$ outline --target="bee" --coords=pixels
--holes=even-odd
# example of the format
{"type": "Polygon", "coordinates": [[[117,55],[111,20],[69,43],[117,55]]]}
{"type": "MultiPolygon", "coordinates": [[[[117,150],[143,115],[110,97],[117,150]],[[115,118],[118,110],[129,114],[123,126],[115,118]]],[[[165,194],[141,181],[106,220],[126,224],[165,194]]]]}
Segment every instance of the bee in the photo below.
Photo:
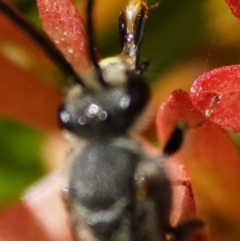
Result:
{"type": "Polygon", "coordinates": [[[183,141],[183,130],[177,126],[173,132],[163,151],[163,155],[153,158],[148,155],[139,141],[134,138],[132,134],[143,118],[150,98],[150,90],[144,78],[143,74],[150,62],[149,60],[140,62],[139,57],[144,31],[150,8],[143,0],[130,0],[119,16],[119,31],[121,52],[119,55],[98,61],[94,47],[92,12],[93,12],[94,0],[87,0],[87,15],[86,26],[89,45],[88,52],[92,65],[87,76],[80,77],[71,65],[53,44],[4,2],[0,0],[0,11],[33,38],[38,45],[76,82],[69,91],[59,109],[58,118],[60,125],[67,133],[71,140],[71,149],[66,158],[70,166],[68,181],[63,190],[63,195],[69,215],[74,240],[99,241],[185,241],[194,229],[204,226],[202,221],[197,219],[187,220],[172,228],[169,222],[171,207],[172,191],[170,182],[163,165],[168,156],[176,152],[180,147],[183,141]]]}

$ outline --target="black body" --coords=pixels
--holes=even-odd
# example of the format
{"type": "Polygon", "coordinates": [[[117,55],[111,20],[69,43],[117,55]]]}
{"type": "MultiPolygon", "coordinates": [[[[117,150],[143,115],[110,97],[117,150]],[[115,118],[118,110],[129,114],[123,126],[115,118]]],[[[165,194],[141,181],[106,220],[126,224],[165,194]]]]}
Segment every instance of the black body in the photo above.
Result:
{"type": "Polygon", "coordinates": [[[155,161],[146,156],[141,147],[136,141],[125,135],[114,138],[97,138],[88,143],[82,150],[73,149],[67,157],[68,161],[73,162],[68,188],[68,207],[73,227],[74,227],[75,237],[80,237],[86,226],[90,227],[89,233],[91,240],[112,241],[120,240],[129,241],[143,241],[166,240],[164,230],[168,227],[171,202],[171,188],[170,183],[161,164],[161,160],[155,161]]]}

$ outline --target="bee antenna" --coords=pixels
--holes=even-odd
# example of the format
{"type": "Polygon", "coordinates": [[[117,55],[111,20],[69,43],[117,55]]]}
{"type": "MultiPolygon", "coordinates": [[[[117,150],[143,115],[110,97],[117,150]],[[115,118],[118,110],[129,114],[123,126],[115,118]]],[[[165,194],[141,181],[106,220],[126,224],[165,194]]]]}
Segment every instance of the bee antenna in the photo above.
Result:
{"type": "Polygon", "coordinates": [[[96,51],[94,45],[94,41],[93,22],[93,12],[94,0],[89,0],[87,1],[86,16],[86,26],[88,39],[89,45],[88,44],[89,48],[88,50],[89,52],[89,56],[94,67],[96,76],[99,81],[103,87],[109,86],[108,85],[105,81],[102,74],[102,70],[98,63],[98,61],[96,55],[96,51]]]}
{"type": "Polygon", "coordinates": [[[4,1],[0,0],[0,12],[4,15],[16,25],[22,29],[45,53],[45,54],[67,74],[71,77],[72,77],[74,81],[84,87],[85,87],[85,85],[80,77],[69,62],[67,61],[63,55],[47,37],[41,32],[36,29],[22,16],[15,10],[6,3],[4,1]]]}

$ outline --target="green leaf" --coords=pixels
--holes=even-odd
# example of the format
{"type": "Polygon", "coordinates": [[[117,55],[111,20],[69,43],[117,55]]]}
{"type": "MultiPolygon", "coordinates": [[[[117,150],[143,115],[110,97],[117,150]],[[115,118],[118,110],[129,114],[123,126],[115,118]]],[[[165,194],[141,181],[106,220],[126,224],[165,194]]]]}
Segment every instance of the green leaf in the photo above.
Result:
{"type": "Polygon", "coordinates": [[[40,163],[39,154],[39,146],[41,139],[41,134],[29,128],[16,123],[12,121],[4,120],[0,120],[0,204],[5,203],[17,198],[23,192],[25,188],[42,175],[43,175],[43,171],[40,163]]]}

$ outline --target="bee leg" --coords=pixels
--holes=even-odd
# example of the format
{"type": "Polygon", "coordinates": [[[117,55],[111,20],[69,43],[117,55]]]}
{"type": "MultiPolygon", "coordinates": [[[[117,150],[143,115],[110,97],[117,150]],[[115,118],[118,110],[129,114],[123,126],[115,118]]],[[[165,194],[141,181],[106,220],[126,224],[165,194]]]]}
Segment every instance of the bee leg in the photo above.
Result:
{"type": "Polygon", "coordinates": [[[193,234],[193,233],[199,229],[203,228],[204,224],[200,219],[194,218],[192,219],[188,219],[179,223],[175,228],[171,227],[169,231],[172,235],[170,241],[187,241],[193,234]]]}
{"type": "Polygon", "coordinates": [[[149,66],[151,62],[151,59],[149,58],[147,59],[146,59],[140,62],[139,65],[139,67],[138,65],[136,71],[139,75],[140,74],[144,73],[149,66]]]}

